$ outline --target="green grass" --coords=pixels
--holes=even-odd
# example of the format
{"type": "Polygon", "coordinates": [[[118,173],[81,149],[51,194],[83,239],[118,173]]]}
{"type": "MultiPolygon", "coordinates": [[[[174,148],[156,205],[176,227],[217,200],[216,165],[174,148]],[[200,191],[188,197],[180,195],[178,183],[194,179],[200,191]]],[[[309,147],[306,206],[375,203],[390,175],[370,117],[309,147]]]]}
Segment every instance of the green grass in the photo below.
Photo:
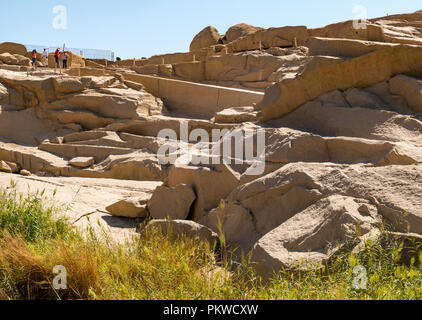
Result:
{"type": "Polygon", "coordinates": [[[12,179],[10,188],[0,190],[0,230],[4,233],[8,233],[13,236],[21,236],[26,242],[31,243],[43,240],[61,237],[65,238],[72,234],[71,229],[65,218],[57,218],[58,214],[58,209],[53,206],[47,206],[43,203],[48,199],[44,197],[44,191],[37,191],[34,193],[29,192],[25,195],[17,193],[13,180],[12,179]]]}
{"type": "Polygon", "coordinates": [[[98,240],[92,232],[82,236],[63,219],[55,208],[47,205],[43,192],[25,195],[17,194],[13,185],[7,190],[0,191],[0,299],[181,299],[185,300],[206,299],[250,300],[261,299],[422,299],[422,270],[417,254],[408,266],[400,263],[404,246],[386,231],[380,240],[367,243],[363,251],[353,256],[347,249],[322,270],[312,272],[284,271],[268,282],[261,282],[248,262],[238,263],[230,261],[224,251],[217,252],[208,245],[191,239],[181,238],[175,242],[155,230],[129,240],[124,245],[98,240]],[[54,275],[52,271],[55,265],[64,265],[67,270],[68,289],[56,291],[52,285],[54,275]],[[360,264],[367,269],[367,290],[358,290],[353,288],[354,268],[360,264]]]}

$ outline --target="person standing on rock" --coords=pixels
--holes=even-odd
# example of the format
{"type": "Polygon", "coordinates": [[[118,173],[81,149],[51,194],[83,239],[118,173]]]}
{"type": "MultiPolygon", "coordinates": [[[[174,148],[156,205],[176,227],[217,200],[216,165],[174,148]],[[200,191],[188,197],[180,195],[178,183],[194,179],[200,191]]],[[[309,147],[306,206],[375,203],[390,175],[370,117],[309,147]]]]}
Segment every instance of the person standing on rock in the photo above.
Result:
{"type": "Polygon", "coordinates": [[[66,69],[67,69],[67,64],[69,56],[68,55],[66,52],[63,52],[62,54],[63,68],[66,69]]]}
{"type": "Polygon", "coordinates": [[[60,52],[58,47],[56,51],[55,52],[55,53],[54,57],[55,55],[56,68],[59,68],[60,67],[59,62],[59,60],[60,52]]]}
{"type": "Polygon", "coordinates": [[[45,68],[46,67],[48,66],[48,53],[46,49],[44,47],[44,50],[42,54],[42,62],[45,68]]]}
{"type": "Polygon", "coordinates": [[[32,52],[32,66],[35,67],[36,67],[37,53],[36,49],[35,51],[34,49],[32,52]]]}

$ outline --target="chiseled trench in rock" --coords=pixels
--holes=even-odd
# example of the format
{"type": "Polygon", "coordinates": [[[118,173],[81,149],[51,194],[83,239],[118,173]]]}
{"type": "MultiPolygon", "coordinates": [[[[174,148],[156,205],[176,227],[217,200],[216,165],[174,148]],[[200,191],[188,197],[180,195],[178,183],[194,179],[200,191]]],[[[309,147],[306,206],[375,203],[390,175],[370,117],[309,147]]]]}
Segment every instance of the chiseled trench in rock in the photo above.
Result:
{"type": "MultiPolygon", "coordinates": [[[[21,45],[10,43],[0,44],[0,177],[2,187],[7,187],[11,178],[17,181],[17,190],[43,189],[65,208],[69,217],[79,227],[91,226],[100,234],[103,227],[118,242],[135,233],[140,222],[150,216],[157,225],[167,226],[163,219],[170,218],[173,229],[214,242],[222,232],[230,246],[250,254],[258,272],[265,277],[283,268],[292,268],[302,260],[304,269],[315,268],[328,261],[345,245],[353,241],[377,237],[381,224],[388,223],[395,231],[422,234],[422,28],[415,26],[415,21],[422,21],[422,12],[371,20],[366,32],[354,33],[351,21],[322,28],[290,27],[265,29],[244,25],[236,26],[222,38],[209,28],[196,36],[188,53],[161,55],[146,59],[103,63],[74,55],[74,65],[62,75],[50,68],[30,69],[21,45]],[[186,141],[189,148],[196,146],[203,158],[220,161],[199,164],[189,157],[182,157],[175,163],[163,164],[159,156],[167,141],[158,137],[162,130],[172,130],[174,143],[195,131],[212,138],[224,131],[229,134],[252,132],[253,139],[228,146],[230,163],[224,163],[221,156],[210,157],[213,150],[224,151],[225,139],[200,142],[192,137],[186,141]],[[259,137],[265,138],[264,163],[248,161],[245,151],[250,150],[258,159],[259,137]],[[395,20],[413,30],[411,35],[395,25],[395,20]],[[239,157],[234,151],[242,145],[245,149],[239,157]],[[262,170],[254,171],[260,164],[264,165],[262,170]]],[[[186,156],[186,150],[177,148],[170,153],[186,156]]]]}

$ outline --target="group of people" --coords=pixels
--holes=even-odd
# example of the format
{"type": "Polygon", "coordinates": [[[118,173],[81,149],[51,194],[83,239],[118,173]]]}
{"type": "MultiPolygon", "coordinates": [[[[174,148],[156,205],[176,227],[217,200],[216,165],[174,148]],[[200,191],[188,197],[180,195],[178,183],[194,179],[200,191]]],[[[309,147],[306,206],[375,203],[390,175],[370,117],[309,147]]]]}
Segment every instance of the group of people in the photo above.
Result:
{"type": "MultiPolygon", "coordinates": [[[[61,53],[59,48],[57,48],[54,54],[55,62],[55,66],[56,68],[60,68],[60,59],[62,62],[62,67],[67,70],[69,56],[67,52],[63,51],[61,53]]],[[[48,67],[48,56],[49,54],[46,48],[43,52],[41,55],[41,61],[44,67],[48,67]]],[[[34,49],[32,52],[32,66],[36,68],[37,56],[37,51],[34,49]]]]}

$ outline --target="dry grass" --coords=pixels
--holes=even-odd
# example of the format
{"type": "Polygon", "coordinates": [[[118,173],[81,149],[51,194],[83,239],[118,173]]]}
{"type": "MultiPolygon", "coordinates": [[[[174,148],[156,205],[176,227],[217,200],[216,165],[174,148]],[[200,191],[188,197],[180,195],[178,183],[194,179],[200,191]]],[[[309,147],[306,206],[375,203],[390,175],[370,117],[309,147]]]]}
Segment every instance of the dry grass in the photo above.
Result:
{"type": "Polygon", "coordinates": [[[9,234],[4,236],[0,244],[0,273],[2,276],[2,282],[3,291],[7,290],[9,296],[19,299],[91,299],[90,290],[96,290],[99,285],[99,270],[91,250],[84,246],[69,246],[61,241],[51,244],[54,251],[49,250],[42,253],[38,253],[21,239],[12,238],[9,234]],[[68,289],[58,291],[53,288],[52,283],[54,277],[53,268],[58,265],[66,266],[68,277],[68,289]]]}

